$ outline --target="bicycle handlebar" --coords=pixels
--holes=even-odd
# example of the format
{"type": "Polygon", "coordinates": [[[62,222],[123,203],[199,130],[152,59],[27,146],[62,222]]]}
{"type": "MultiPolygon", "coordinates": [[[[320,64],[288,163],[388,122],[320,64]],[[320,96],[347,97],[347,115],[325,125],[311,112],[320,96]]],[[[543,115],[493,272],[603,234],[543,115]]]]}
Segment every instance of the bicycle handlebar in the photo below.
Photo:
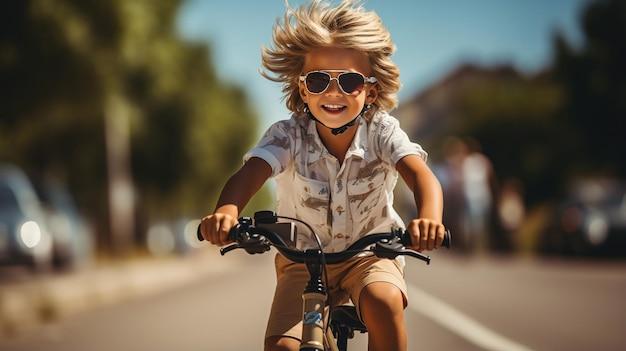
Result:
{"type": "MultiPolygon", "coordinates": [[[[305,263],[305,256],[309,250],[303,251],[290,248],[285,241],[279,234],[260,225],[254,225],[251,217],[240,217],[238,225],[232,228],[229,234],[229,239],[235,243],[220,249],[220,254],[224,255],[232,250],[241,248],[250,254],[257,254],[269,251],[272,245],[289,260],[299,263],[305,263]]],[[[377,257],[394,259],[399,255],[406,255],[420,259],[430,264],[430,257],[406,248],[412,246],[410,235],[401,229],[391,229],[390,232],[369,234],[359,239],[343,251],[335,253],[324,253],[325,263],[330,264],[343,262],[365,251],[372,251],[377,257]],[[373,245],[374,249],[368,249],[373,245]]],[[[278,216],[271,211],[260,211],[255,214],[255,221],[265,224],[277,222],[278,216]]],[[[449,230],[446,230],[442,246],[449,249],[451,245],[451,238],[449,230]]],[[[205,240],[201,234],[199,224],[197,234],[199,241],[205,240]]],[[[315,249],[319,255],[323,254],[320,249],[315,249]]]]}

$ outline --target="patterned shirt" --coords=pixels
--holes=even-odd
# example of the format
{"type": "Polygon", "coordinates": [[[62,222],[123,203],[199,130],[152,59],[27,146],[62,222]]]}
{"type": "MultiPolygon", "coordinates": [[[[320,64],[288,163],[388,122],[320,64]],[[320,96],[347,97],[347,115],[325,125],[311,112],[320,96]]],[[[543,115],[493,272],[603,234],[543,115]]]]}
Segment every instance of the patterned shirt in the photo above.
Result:
{"type": "MultiPolygon", "coordinates": [[[[316,130],[316,123],[306,114],[293,116],[288,120],[279,121],[270,127],[256,146],[244,156],[244,161],[255,156],[266,161],[272,167],[272,177],[276,180],[277,211],[279,215],[301,219],[313,227],[319,237],[326,252],[340,252],[358,239],[370,233],[389,232],[391,228],[404,228],[403,222],[393,207],[393,191],[399,175],[394,165],[406,155],[416,155],[426,160],[427,154],[420,145],[411,142],[405,132],[400,128],[398,120],[383,111],[378,111],[369,122],[361,118],[356,126],[358,130],[342,164],[324,146],[316,130]]],[[[316,241],[298,231],[298,245],[300,249],[317,248],[316,241]]]]}

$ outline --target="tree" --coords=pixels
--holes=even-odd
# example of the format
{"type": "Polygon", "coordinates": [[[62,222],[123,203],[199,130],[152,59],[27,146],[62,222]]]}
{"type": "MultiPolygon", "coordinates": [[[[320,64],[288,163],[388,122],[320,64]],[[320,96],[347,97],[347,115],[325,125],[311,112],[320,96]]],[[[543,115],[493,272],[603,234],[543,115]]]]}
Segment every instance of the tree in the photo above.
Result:
{"type": "Polygon", "coordinates": [[[589,173],[602,174],[626,178],[626,163],[622,152],[626,149],[626,2],[618,0],[598,0],[589,4],[582,15],[581,24],[584,35],[584,42],[581,48],[577,49],[566,41],[562,35],[557,35],[554,40],[556,53],[553,67],[556,79],[562,86],[565,92],[565,103],[560,111],[559,122],[563,125],[573,124],[578,142],[577,147],[571,150],[578,161],[578,173],[589,173]]]}
{"type": "Polygon", "coordinates": [[[95,219],[103,243],[107,242],[107,173],[104,126],[107,107],[112,98],[120,100],[129,123],[132,173],[139,202],[138,217],[143,220],[181,216],[199,216],[208,212],[228,174],[241,163],[240,156],[256,134],[256,119],[241,88],[220,82],[216,77],[207,45],[182,41],[175,31],[176,12],[182,0],[153,1],[95,0],[23,0],[3,3],[0,8],[0,103],[3,107],[0,117],[0,159],[20,165],[34,177],[54,176],[67,183],[80,204],[95,219]]]}

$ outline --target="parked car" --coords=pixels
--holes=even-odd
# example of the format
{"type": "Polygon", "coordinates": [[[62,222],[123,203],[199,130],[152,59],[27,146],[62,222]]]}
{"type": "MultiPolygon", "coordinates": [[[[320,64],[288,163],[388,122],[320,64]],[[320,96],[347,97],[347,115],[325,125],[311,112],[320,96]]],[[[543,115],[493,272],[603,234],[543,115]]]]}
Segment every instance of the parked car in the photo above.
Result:
{"type": "Polygon", "coordinates": [[[571,255],[616,256],[626,257],[626,183],[613,180],[596,180],[579,181],[571,190],[568,196],[559,206],[547,231],[544,244],[544,250],[551,252],[558,252],[571,255]]]}
{"type": "Polygon", "coordinates": [[[146,245],[150,253],[155,256],[165,256],[174,254],[179,255],[184,255],[193,252],[204,244],[197,239],[197,228],[200,222],[200,219],[194,219],[181,218],[171,221],[162,221],[156,222],[150,225],[147,231],[146,238],[146,245]]]}
{"type": "Polygon", "coordinates": [[[39,182],[35,182],[35,188],[43,205],[49,230],[53,241],[53,262],[55,267],[74,269],[88,266],[93,263],[95,255],[95,236],[91,225],[79,211],[71,194],[60,182],[49,180],[39,182]]]}
{"type": "Polygon", "coordinates": [[[50,268],[52,257],[52,239],[46,223],[46,219],[44,210],[31,183],[22,170],[15,166],[6,164],[0,164],[0,264],[7,265],[28,265],[37,270],[46,270],[50,268]]]}

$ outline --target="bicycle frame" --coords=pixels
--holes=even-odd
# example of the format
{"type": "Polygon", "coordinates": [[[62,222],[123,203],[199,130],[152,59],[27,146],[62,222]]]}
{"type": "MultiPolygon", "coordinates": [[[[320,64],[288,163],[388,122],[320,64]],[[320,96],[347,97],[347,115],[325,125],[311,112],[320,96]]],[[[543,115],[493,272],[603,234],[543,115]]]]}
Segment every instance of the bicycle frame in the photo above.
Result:
{"type": "MultiPolygon", "coordinates": [[[[325,323],[326,319],[324,314],[327,300],[327,295],[324,284],[322,280],[322,263],[320,259],[322,254],[321,250],[306,250],[304,256],[304,262],[310,275],[310,279],[303,293],[303,320],[302,335],[300,351],[324,351],[324,346],[323,342],[326,328],[325,323]]],[[[326,334],[326,342],[331,345],[331,341],[326,334]]],[[[337,350],[337,348],[331,346],[331,350],[337,350]]]]}

